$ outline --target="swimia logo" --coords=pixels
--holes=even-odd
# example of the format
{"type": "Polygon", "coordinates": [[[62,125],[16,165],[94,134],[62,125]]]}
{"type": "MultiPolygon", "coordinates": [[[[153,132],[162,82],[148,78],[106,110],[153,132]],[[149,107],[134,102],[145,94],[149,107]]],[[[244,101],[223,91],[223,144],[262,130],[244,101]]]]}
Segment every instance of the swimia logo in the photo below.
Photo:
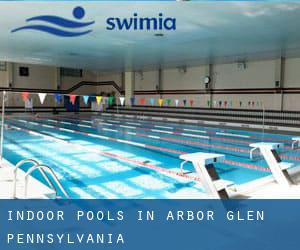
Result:
{"type": "Polygon", "coordinates": [[[95,21],[85,22],[79,22],[78,20],[82,19],[85,15],[85,10],[79,6],[73,9],[73,17],[77,20],[70,20],[62,17],[51,15],[46,15],[31,17],[25,21],[30,24],[12,30],[11,32],[13,33],[26,30],[31,30],[43,32],[62,37],[75,37],[85,35],[93,31],[91,29],[85,30],[85,28],[91,26],[95,21]]]}
{"type": "MultiPolygon", "coordinates": [[[[85,35],[92,32],[92,29],[86,29],[95,23],[95,21],[80,22],[79,20],[83,19],[85,15],[85,9],[79,6],[73,9],[73,13],[74,20],[67,19],[63,17],[52,15],[44,15],[36,16],[26,19],[27,25],[16,28],[11,31],[11,33],[21,32],[26,30],[37,31],[42,32],[61,37],[76,37],[85,35]]],[[[106,30],[111,31],[122,30],[120,31],[141,30],[149,30],[157,31],[168,30],[166,31],[176,30],[176,18],[169,17],[165,17],[161,12],[155,17],[139,17],[137,13],[134,13],[132,17],[128,18],[112,17],[106,18],[106,30]]]]}
{"type": "Polygon", "coordinates": [[[176,18],[166,17],[161,13],[158,14],[158,17],[139,17],[137,13],[133,13],[133,17],[127,18],[109,17],[106,21],[107,25],[106,29],[109,30],[176,30],[176,18]]]}

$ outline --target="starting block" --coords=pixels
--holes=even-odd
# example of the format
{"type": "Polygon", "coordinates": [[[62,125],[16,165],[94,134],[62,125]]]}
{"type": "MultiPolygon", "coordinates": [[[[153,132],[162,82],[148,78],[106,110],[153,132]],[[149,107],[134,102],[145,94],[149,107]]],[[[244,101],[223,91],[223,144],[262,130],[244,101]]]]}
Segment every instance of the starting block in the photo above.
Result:
{"type": "Polygon", "coordinates": [[[225,158],[225,156],[221,154],[204,153],[198,152],[200,153],[195,153],[180,155],[180,159],[185,160],[181,165],[181,171],[183,174],[183,167],[185,163],[190,162],[192,163],[195,169],[201,180],[201,183],[204,189],[207,194],[214,198],[220,199],[220,198],[224,199],[228,199],[229,197],[227,190],[227,188],[234,185],[233,182],[221,179],[220,178],[214,166],[214,163],[223,162],[225,158]]]}
{"type": "Polygon", "coordinates": [[[287,170],[288,169],[290,168],[295,164],[287,162],[282,162],[282,161],[279,155],[276,150],[283,148],[284,144],[282,143],[269,143],[261,142],[259,143],[253,143],[249,145],[251,147],[256,150],[259,149],[261,153],[266,161],[276,182],[281,185],[287,187],[294,183],[293,182],[287,170]]]}
{"type": "Polygon", "coordinates": [[[298,148],[299,146],[300,148],[300,137],[293,137],[292,140],[293,141],[292,144],[292,148],[293,150],[296,149],[296,144],[298,148]]]}

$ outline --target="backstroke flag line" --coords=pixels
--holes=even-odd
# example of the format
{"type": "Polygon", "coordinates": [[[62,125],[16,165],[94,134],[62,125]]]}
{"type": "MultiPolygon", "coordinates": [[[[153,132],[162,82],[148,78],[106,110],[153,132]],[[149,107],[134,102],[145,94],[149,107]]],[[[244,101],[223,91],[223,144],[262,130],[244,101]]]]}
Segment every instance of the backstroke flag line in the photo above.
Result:
{"type": "Polygon", "coordinates": [[[38,93],[38,96],[41,104],[43,104],[45,100],[47,94],[45,93],[38,93]]]}

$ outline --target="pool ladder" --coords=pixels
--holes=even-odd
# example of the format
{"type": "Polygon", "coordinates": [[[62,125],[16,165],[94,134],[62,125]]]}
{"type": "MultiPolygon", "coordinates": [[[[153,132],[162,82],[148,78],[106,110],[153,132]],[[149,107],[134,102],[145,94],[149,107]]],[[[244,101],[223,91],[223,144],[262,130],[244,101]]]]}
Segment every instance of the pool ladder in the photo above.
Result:
{"type": "Polygon", "coordinates": [[[32,159],[26,159],[19,161],[14,169],[13,173],[14,177],[13,182],[13,193],[12,197],[16,199],[17,179],[17,172],[19,168],[23,165],[27,163],[32,163],[32,165],[25,173],[24,197],[25,198],[27,198],[28,194],[28,180],[30,175],[36,170],[38,170],[47,183],[55,192],[55,199],[61,198],[63,198],[58,195],[58,191],[55,185],[54,184],[55,183],[64,196],[65,198],[69,199],[70,197],[64,188],[54,172],[49,166],[42,164],[38,163],[36,160],[32,159]],[[48,172],[54,181],[54,183],[53,182],[46,173],[48,172]]]}

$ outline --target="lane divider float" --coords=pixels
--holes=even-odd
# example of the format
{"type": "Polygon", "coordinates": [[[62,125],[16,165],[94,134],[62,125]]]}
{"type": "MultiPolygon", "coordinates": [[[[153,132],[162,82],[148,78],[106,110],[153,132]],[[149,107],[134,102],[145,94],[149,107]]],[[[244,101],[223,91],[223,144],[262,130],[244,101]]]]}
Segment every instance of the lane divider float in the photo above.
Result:
{"type": "MultiPolygon", "coordinates": [[[[75,133],[83,135],[101,139],[106,140],[127,144],[139,147],[151,149],[172,153],[179,155],[183,154],[187,154],[189,152],[180,151],[172,149],[150,145],[142,143],[138,143],[126,140],[119,139],[106,136],[99,135],[91,133],[84,132],[79,130],[69,129],[65,129],[58,126],[54,126],[56,129],[67,132],[71,133],[75,133]]],[[[254,170],[257,170],[265,172],[270,172],[269,168],[264,167],[255,165],[253,164],[242,163],[233,161],[225,160],[224,163],[226,163],[230,165],[237,166],[254,170]]]]}

